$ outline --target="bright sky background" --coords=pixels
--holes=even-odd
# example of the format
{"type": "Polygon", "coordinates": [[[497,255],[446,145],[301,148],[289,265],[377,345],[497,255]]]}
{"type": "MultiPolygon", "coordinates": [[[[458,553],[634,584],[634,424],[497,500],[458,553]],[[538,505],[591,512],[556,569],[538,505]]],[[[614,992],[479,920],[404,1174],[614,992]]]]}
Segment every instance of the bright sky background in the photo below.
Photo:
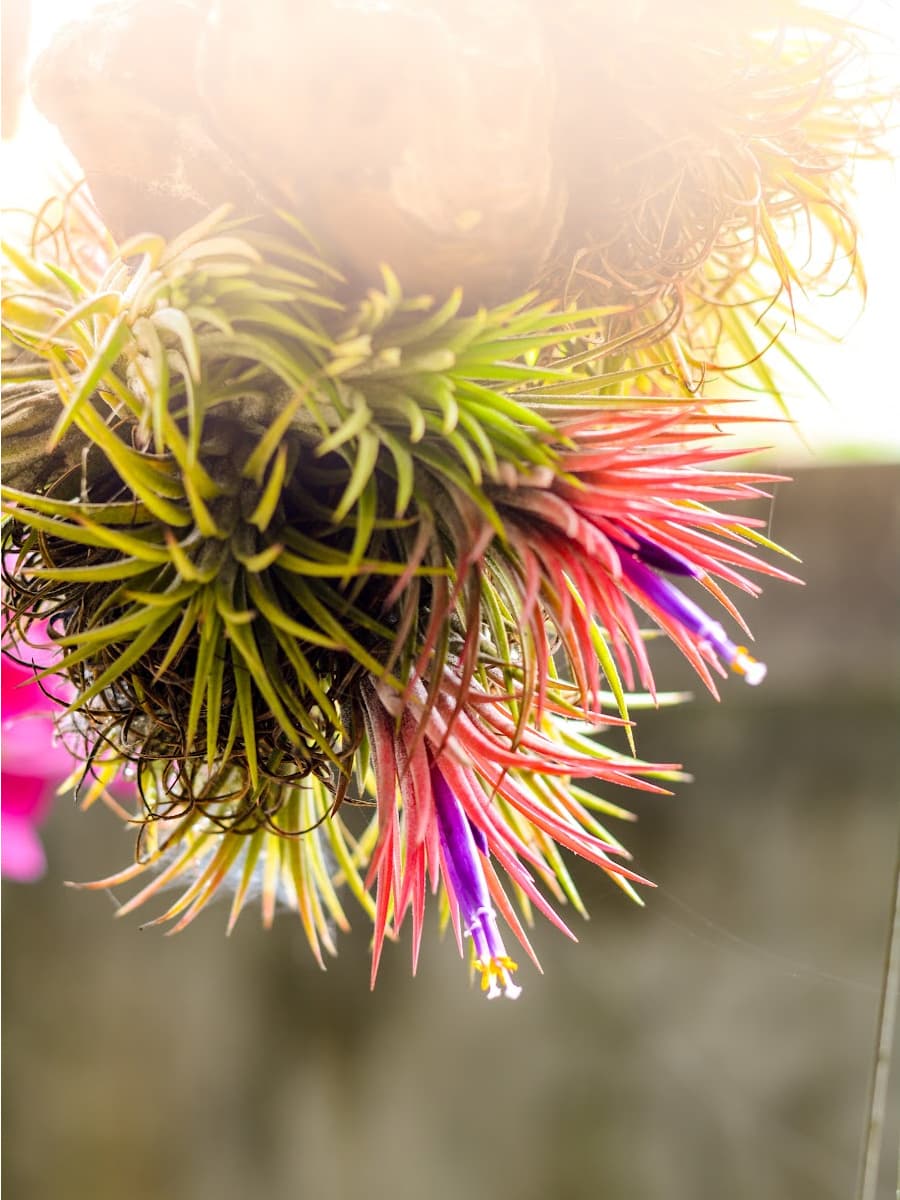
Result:
{"type": "MultiPolygon", "coordinates": [[[[766,431],[765,441],[779,444],[779,458],[800,464],[842,457],[900,460],[900,372],[891,360],[900,345],[900,109],[898,104],[891,137],[894,163],[859,163],[856,172],[856,212],[860,230],[860,248],[869,281],[868,302],[861,313],[858,297],[824,298],[809,311],[839,340],[830,342],[792,336],[789,345],[830,397],[826,403],[814,389],[804,384],[788,393],[789,406],[803,435],[803,442],[793,430],[766,431]]],[[[0,165],[0,199],[4,205],[37,206],[45,196],[47,165],[63,153],[53,130],[31,110],[26,110],[15,142],[3,144],[0,165]]],[[[875,57],[878,74],[900,86],[900,5],[892,0],[862,0],[849,6],[836,0],[824,0],[825,6],[853,17],[877,34],[875,57]]],[[[32,52],[37,53],[60,24],[97,7],[101,0],[32,0],[32,52]]]]}

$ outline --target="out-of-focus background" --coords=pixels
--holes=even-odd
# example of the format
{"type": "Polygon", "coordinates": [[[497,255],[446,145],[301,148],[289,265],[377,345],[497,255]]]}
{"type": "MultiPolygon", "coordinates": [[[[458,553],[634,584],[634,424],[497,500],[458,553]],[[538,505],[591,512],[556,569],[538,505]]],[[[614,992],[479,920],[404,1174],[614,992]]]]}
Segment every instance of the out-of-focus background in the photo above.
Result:
{"type": "MultiPolygon", "coordinates": [[[[361,917],[326,974],[313,965],[297,920],[286,915],[265,935],[249,909],[229,941],[221,905],[175,939],[113,918],[114,905],[105,894],[71,892],[62,882],[103,876],[131,859],[131,837],[99,806],[85,815],[61,800],[44,832],[51,870],[39,885],[3,885],[4,1183],[21,1200],[242,1200],[246,1197],[512,1200],[852,1200],[863,1128],[898,827],[900,679],[900,401],[891,357],[896,338],[897,182],[889,167],[860,167],[858,211],[871,284],[866,315],[838,307],[839,343],[802,351],[831,396],[830,406],[810,392],[790,397],[814,454],[785,429],[766,466],[787,466],[797,481],[777,487],[769,515],[771,536],[801,555],[804,589],[772,584],[747,613],[770,676],[759,690],[728,681],[722,706],[699,693],[691,705],[642,716],[638,749],[648,759],[683,761],[697,778],[669,798],[633,797],[640,821],[624,833],[640,870],[661,883],[640,911],[588,865],[573,867],[592,919],[577,925],[577,947],[543,924],[534,933],[545,977],[523,964],[521,1000],[488,1004],[469,985],[451,940],[426,936],[418,979],[409,979],[407,944],[387,948],[376,993],[369,994],[366,924],[361,917]]],[[[53,141],[27,110],[16,143],[4,145],[4,190],[26,200],[53,141]]],[[[894,1089],[878,1200],[894,1197],[900,1106],[894,1089]]],[[[659,646],[657,677],[662,688],[695,687],[688,666],[659,646]]],[[[35,3],[35,45],[62,7],[35,3]]],[[[891,19],[889,5],[860,5],[874,22],[891,19]]]]}
{"type": "MultiPolygon", "coordinates": [[[[297,919],[285,914],[266,935],[248,910],[230,941],[224,938],[225,906],[214,907],[175,939],[116,920],[106,894],[70,892],[61,881],[97,878],[129,861],[132,838],[99,806],[84,815],[61,801],[45,833],[51,872],[37,886],[4,885],[5,1183],[21,1200],[246,1200],[248,1196],[469,1200],[851,1200],[863,1123],[897,835],[900,753],[898,742],[900,467],[872,465],[811,469],[777,492],[772,533],[803,554],[805,589],[772,585],[750,614],[770,678],[756,691],[730,680],[721,706],[707,699],[643,718],[638,750],[651,759],[683,759],[697,776],[670,798],[635,798],[641,821],[624,832],[641,870],[661,884],[639,911],[588,864],[574,864],[592,920],[577,923],[577,947],[543,923],[534,933],[545,976],[523,963],[519,1001],[488,1003],[470,986],[452,941],[426,935],[418,979],[409,979],[408,944],[387,947],[376,992],[369,994],[366,922],[360,918],[326,974],[313,966],[297,919]]],[[[879,1200],[893,1200],[899,1116],[895,1086],[879,1200]]],[[[690,686],[688,668],[671,658],[658,666],[662,683],[690,686]]]]}

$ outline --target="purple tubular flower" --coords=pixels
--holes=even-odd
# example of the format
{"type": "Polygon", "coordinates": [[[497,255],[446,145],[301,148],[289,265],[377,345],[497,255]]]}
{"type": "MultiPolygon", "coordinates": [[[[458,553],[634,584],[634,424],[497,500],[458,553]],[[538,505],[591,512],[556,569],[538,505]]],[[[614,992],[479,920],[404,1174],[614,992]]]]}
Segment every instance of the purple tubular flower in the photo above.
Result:
{"type": "Polygon", "coordinates": [[[513,1000],[522,990],[510,977],[518,967],[509,957],[499,931],[481,861],[479,846],[472,826],[462,806],[436,764],[431,763],[430,780],[437,817],[440,842],[445,871],[445,883],[449,884],[465,924],[465,933],[472,937],[476,956],[476,967],[482,974],[482,990],[492,999],[502,994],[513,1000]]]}
{"type": "Polygon", "coordinates": [[[737,645],[729,639],[722,625],[712,619],[696,604],[671,583],[658,575],[637,554],[619,551],[619,557],[623,573],[654,605],[682,626],[704,646],[708,646],[738,674],[742,675],[748,684],[755,686],[765,678],[766,666],[752,657],[745,647],[737,645]]]}
{"type": "Polygon", "coordinates": [[[487,858],[489,855],[489,849],[487,839],[485,833],[471,822],[467,817],[467,822],[478,850],[487,858]]]}
{"type": "Polygon", "coordinates": [[[630,529],[624,531],[621,541],[613,536],[618,552],[620,546],[649,566],[667,573],[700,579],[704,572],[682,554],[667,548],[638,532],[630,529]],[[633,544],[627,545],[626,538],[633,544]]]}

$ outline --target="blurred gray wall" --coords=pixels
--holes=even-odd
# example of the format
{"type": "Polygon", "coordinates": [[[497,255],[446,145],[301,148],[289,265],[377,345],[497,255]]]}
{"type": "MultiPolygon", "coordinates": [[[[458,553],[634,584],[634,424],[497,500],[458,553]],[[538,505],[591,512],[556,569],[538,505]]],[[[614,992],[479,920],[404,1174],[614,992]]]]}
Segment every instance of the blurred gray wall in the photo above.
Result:
{"type": "MultiPolygon", "coordinates": [[[[387,948],[377,991],[369,995],[366,926],[361,918],[327,974],[314,968],[295,919],[285,914],[267,936],[249,910],[228,942],[220,905],[175,939],[139,929],[136,917],[114,922],[108,897],[67,891],[60,881],[100,876],[130,860],[131,838],[100,808],[83,815],[61,803],[47,831],[51,875],[36,887],[4,886],[4,1181],[13,1200],[244,1200],[248,1198],[491,1200],[851,1200],[863,1119],[898,823],[900,655],[900,470],[894,466],[811,469],[777,493],[771,534],[803,557],[804,589],[773,584],[746,610],[771,673],[760,690],[725,682],[721,707],[702,695],[689,707],[643,716],[638,750],[648,759],[683,760],[697,778],[671,798],[632,797],[641,821],[623,834],[641,869],[662,884],[640,912],[585,863],[574,867],[593,919],[576,923],[577,947],[542,923],[534,933],[546,976],[523,964],[519,1002],[487,1004],[470,987],[451,940],[426,937],[418,979],[408,978],[408,944],[387,948]]],[[[898,1122],[897,1104],[891,1109],[880,1200],[892,1198],[898,1122]]],[[[660,687],[693,686],[686,665],[661,652],[657,674],[660,687]]]]}

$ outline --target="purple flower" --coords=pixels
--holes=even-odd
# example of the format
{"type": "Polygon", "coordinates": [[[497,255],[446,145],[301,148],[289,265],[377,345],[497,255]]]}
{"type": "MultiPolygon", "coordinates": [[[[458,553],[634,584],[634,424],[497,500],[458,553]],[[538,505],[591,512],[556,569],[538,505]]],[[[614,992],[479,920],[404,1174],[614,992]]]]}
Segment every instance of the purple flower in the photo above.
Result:
{"type": "Polygon", "coordinates": [[[475,950],[475,966],[482,974],[482,989],[491,998],[499,997],[501,985],[506,998],[515,999],[520,993],[522,988],[512,982],[511,973],[518,968],[508,955],[499,931],[481,861],[487,854],[487,843],[483,834],[476,838],[473,828],[461,805],[436,764],[432,763],[430,769],[431,788],[436,812],[445,883],[459,908],[466,934],[472,938],[475,950]]]}
{"type": "MultiPolygon", "coordinates": [[[[428,889],[443,891],[460,951],[465,937],[472,938],[474,964],[487,997],[516,997],[521,989],[511,980],[515,967],[497,927],[501,919],[538,968],[538,960],[503,884],[513,884],[527,917],[533,905],[568,937],[575,937],[537,884],[543,882],[558,903],[567,895],[579,911],[584,912],[574,888],[557,886],[558,847],[565,847],[598,865],[636,899],[631,883],[650,883],[616,859],[628,854],[594,817],[605,805],[571,783],[573,777],[596,779],[657,792],[665,790],[640,776],[672,770],[669,765],[654,766],[614,753],[564,729],[556,714],[557,701],[548,695],[541,724],[517,733],[507,693],[458,676],[448,667],[434,702],[429,704],[429,683],[417,679],[406,700],[374,678],[364,688],[365,720],[372,753],[371,789],[376,802],[379,838],[371,854],[366,884],[375,890],[372,978],[373,987],[385,938],[398,933],[408,912],[411,916],[413,971],[418,961],[428,889]]],[[[567,696],[565,713],[574,711],[567,696]]]]}
{"type": "MultiPolygon", "coordinates": [[[[695,640],[701,650],[711,650],[728,664],[733,671],[743,676],[747,683],[754,686],[762,682],[766,674],[766,666],[752,657],[746,647],[736,645],[727,635],[722,625],[708,616],[702,609],[669,581],[659,575],[648,566],[643,548],[637,554],[623,551],[616,546],[623,574],[651,605],[673,621],[695,640]]],[[[681,571],[678,573],[695,575],[695,571],[681,571]]]]}
{"type": "Polygon", "coordinates": [[[614,532],[618,527],[614,525],[610,532],[610,537],[621,557],[621,548],[628,550],[642,562],[657,570],[698,579],[703,575],[703,571],[683,555],[674,550],[664,547],[657,542],[636,531],[622,528],[620,533],[614,532]]]}
{"type": "MultiPolygon", "coordinates": [[[[753,571],[795,583],[791,576],[752,553],[759,521],[720,511],[718,505],[765,496],[760,486],[778,481],[775,475],[709,469],[710,460],[724,454],[703,444],[710,431],[704,419],[686,423],[679,412],[662,408],[641,418],[639,427],[624,414],[593,430],[580,423],[572,428],[573,448],[561,455],[562,472],[549,480],[526,478],[498,495],[499,510],[517,571],[516,582],[525,598],[521,619],[544,664],[561,649],[585,710],[600,715],[606,681],[617,692],[620,672],[625,691],[641,687],[655,695],[653,674],[635,607],[644,611],[668,634],[715,696],[714,674],[727,665],[751,684],[760,684],[767,670],[681,590],[682,581],[699,583],[741,626],[743,622],[722,584],[756,596],[762,589],[748,574],[753,571]]],[[[543,694],[537,684],[534,693],[539,711],[543,694]]]]}

